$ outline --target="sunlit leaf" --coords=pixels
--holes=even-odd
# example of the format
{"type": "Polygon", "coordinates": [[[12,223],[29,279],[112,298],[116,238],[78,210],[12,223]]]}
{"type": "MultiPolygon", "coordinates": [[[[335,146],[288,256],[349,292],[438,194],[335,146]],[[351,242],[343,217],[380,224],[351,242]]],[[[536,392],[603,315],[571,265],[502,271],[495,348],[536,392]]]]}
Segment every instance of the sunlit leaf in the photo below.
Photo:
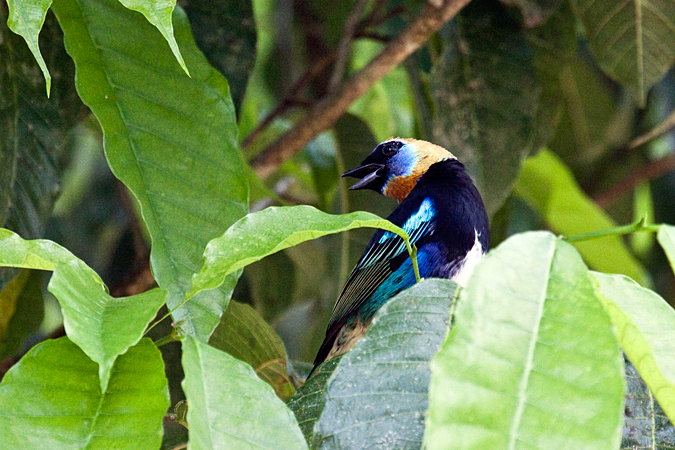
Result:
{"type": "Polygon", "coordinates": [[[251,365],[259,377],[270,384],[281,399],[287,401],[295,390],[286,367],[287,356],[282,340],[256,311],[249,305],[231,301],[209,341],[209,345],[224,351],[230,355],[251,365]]]}
{"type": "Polygon", "coordinates": [[[115,363],[107,390],[102,392],[99,384],[97,366],[67,337],[54,340],[48,340],[36,346],[7,372],[0,386],[0,432],[3,447],[17,449],[47,449],[51,450],[72,449],[107,450],[111,449],[154,450],[158,448],[162,435],[162,419],[169,405],[169,394],[160,353],[150,340],[144,339],[119,358],[115,363]]]}
{"type": "MultiPolygon", "coordinates": [[[[182,303],[192,275],[199,268],[204,248],[209,241],[246,213],[248,189],[241,158],[237,148],[237,126],[226,80],[211,67],[193,42],[185,15],[178,7],[173,16],[175,36],[192,77],[188,78],[178,65],[164,40],[142,16],[125,8],[116,0],[100,0],[79,3],[75,0],[57,0],[52,7],[65,33],[67,50],[76,62],[78,91],[103,126],[106,156],[113,171],[129,188],[140,202],[143,217],[152,238],[151,264],[158,284],[169,292],[167,303],[172,310],[182,303]]],[[[238,274],[230,276],[222,289],[202,294],[173,313],[183,332],[207,340],[229,300],[238,274]]]]}
{"type": "Polygon", "coordinates": [[[535,137],[535,117],[540,90],[533,65],[533,57],[519,24],[510,21],[499,3],[478,4],[472,1],[460,14],[444,41],[446,47],[442,56],[432,70],[430,86],[435,108],[433,133],[435,141],[453,153],[466,167],[475,180],[483,198],[489,216],[493,215],[502,205],[509,195],[523,160],[529,153],[535,137]]]}
{"type": "Polygon", "coordinates": [[[24,38],[31,52],[36,59],[45,79],[46,85],[47,96],[49,96],[51,87],[51,76],[38,46],[38,36],[45,20],[46,14],[53,0],[34,0],[28,1],[8,0],[9,16],[7,23],[10,29],[24,38]]]}
{"type": "Polygon", "coordinates": [[[186,337],[183,341],[183,366],[185,373],[185,378],[182,383],[189,407],[187,417],[189,427],[190,449],[194,450],[231,449],[251,449],[298,450],[308,448],[292,413],[276,395],[270,386],[259,378],[248,364],[191,337],[186,337]]]}
{"type": "MultiPolygon", "coordinates": [[[[555,232],[569,236],[613,228],[617,225],[605,212],[592,202],[580,189],[569,170],[559,158],[548,150],[542,150],[538,155],[525,161],[515,187],[514,192],[538,212],[555,232]]],[[[621,273],[629,276],[642,284],[646,283],[645,272],[637,260],[633,257],[620,237],[615,235],[586,241],[575,242],[575,246],[591,268],[608,273],[621,273]]]]}
{"type": "Polygon", "coordinates": [[[614,323],[623,349],[671,421],[675,419],[675,356],[672,351],[675,346],[675,310],[656,293],[641,287],[633,281],[623,276],[592,273],[599,284],[605,306],[614,323]]]}
{"type": "Polygon", "coordinates": [[[341,215],[331,215],[306,205],[290,207],[271,207],[255,213],[250,213],[231,227],[222,235],[209,243],[204,254],[205,258],[204,266],[193,278],[193,284],[188,296],[189,297],[205,289],[214,289],[222,283],[226,276],[268,255],[308,240],[316,239],[322,236],[361,227],[380,228],[407,237],[404,231],[386,220],[367,212],[357,212],[341,215]]]}
{"type": "Polygon", "coordinates": [[[64,317],[64,327],[69,338],[75,343],[93,360],[98,363],[101,386],[104,390],[116,358],[141,339],[144,329],[156,314],[166,297],[166,292],[156,289],[137,295],[121,298],[114,298],[109,295],[99,276],[83,262],[59,245],[47,240],[23,240],[16,234],[8,230],[0,229],[0,266],[5,266],[54,271],[48,287],[60,303],[64,317]]]}
{"type": "Polygon", "coordinates": [[[659,243],[662,247],[667,256],[671,266],[671,267],[675,273],[675,226],[667,225],[663,224],[660,228],[657,234],[657,239],[659,243]]]}
{"type": "Polygon", "coordinates": [[[461,291],[451,331],[431,363],[432,378],[429,393],[429,412],[427,417],[425,442],[428,449],[500,449],[532,447],[540,449],[617,449],[621,438],[625,382],[622,357],[610,319],[597,297],[593,282],[580,256],[571,245],[546,232],[530,232],[511,237],[486,256],[476,267],[466,289],[461,291]]]}
{"type": "Polygon", "coordinates": [[[663,77],[675,61],[675,4],[670,0],[628,0],[620,2],[613,0],[573,0],[572,4],[586,29],[590,48],[602,69],[610,76],[628,87],[634,94],[638,103],[644,106],[648,90],[663,77]]]}

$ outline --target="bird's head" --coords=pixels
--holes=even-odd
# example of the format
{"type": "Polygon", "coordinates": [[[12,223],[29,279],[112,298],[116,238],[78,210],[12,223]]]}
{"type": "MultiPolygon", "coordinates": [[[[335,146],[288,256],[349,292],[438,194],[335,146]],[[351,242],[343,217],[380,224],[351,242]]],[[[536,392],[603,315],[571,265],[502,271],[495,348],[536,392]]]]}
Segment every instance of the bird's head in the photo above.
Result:
{"type": "Polygon", "coordinates": [[[449,159],[456,159],[451,153],[439,146],[422,140],[395,138],[383,142],[377,146],[369,156],[362,162],[360,166],[346,172],[341,176],[358,178],[362,179],[349,189],[370,189],[400,201],[406,198],[422,175],[427,171],[432,164],[449,159]]]}

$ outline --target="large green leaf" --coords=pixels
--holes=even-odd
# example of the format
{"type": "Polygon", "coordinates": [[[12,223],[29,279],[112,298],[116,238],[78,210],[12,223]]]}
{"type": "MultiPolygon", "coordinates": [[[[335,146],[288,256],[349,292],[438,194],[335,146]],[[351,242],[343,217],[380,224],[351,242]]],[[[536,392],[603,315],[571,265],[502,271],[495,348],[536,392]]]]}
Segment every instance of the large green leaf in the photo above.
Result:
{"type": "Polygon", "coordinates": [[[9,9],[9,17],[7,24],[11,30],[20,35],[24,38],[31,52],[37,61],[45,79],[47,95],[49,96],[51,85],[51,76],[38,46],[38,36],[43,24],[45,20],[46,14],[53,0],[38,0],[28,1],[8,0],[7,5],[9,9]]]}
{"type": "Polygon", "coordinates": [[[186,337],[183,341],[183,366],[186,376],[182,383],[189,407],[187,417],[189,428],[189,450],[202,449],[207,450],[226,449],[250,449],[299,450],[308,447],[292,413],[276,395],[270,386],[258,378],[249,365],[227,354],[191,337],[186,337]]]}
{"type": "Polygon", "coordinates": [[[0,229],[0,266],[5,266],[54,271],[48,287],[58,300],[62,308],[66,333],[91,359],[98,363],[101,388],[105,390],[115,359],[140,340],[147,325],[154,317],[164,301],[167,293],[160,289],[155,289],[142,294],[121,298],[113,298],[106,292],[106,288],[98,275],[83,262],[59,245],[47,240],[23,240],[16,234],[8,230],[0,229]]]}
{"type": "MultiPolygon", "coordinates": [[[[314,426],[311,441],[313,448],[362,449],[420,448],[422,444],[430,378],[429,363],[447,332],[449,313],[457,286],[449,280],[431,279],[421,282],[390,300],[381,308],[366,334],[351,351],[345,354],[329,379],[325,388],[325,404],[314,426]]],[[[304,405],[298,402],[293,411],[302,418],[304,405]]]]}
{"type": "Polygon", "coordinates": [[[625,381],[622,356],[609,318],[596,294],[593,282],[580,256],[571,245],[546,232],[530,232],[511,237],[490,253],[477,265],[466,289],[461,291],[452,330],[431,363],[430,402],[425,439],[428,449],[501,449],[526,448],[549,449],[617,449],[621,438],[625,381]]]}
{"type": "Polygon", "coordinates": [[[209,243],[204,254],[205,258],[204,266],[193,278],[192,288],[188,294],[188,298],[205,289],[214,289],[222,283],[226,276],[268,255],[308,240],[316,239],[322,236],[352,229],[364,227],[379,228],[390,231],[408,240],[407,234],[400,228],[373,214],[365,212],[357,212],[341,215],[329,215],[311,206],[301,205],[292,207],[271,207],[255,213],[250,213],[232,226],[222,235],[209,243]]]}
{"type": "Polygon", "coordinates": [[[602,69],[610,76],[628,87],[641,105],[645,104],[647,93],[651,87],[663,77],[675,61],[675,3],[670,0],[626,0],[619,2],[612,0],[571,0],[576,12],[586,29],[590,48],[602,69]]]}
{"type": "Polygon", "coordinates": [[[249,305],[231,301],[221,318],[220,322],[209,340],[210,345],[227,353],[232,356],[245,362],[252,366],[258,376],[272,386],[279,397],[285,401],[289,399],[295,390],[286,366],[287,356],[282,340],[257,312],[249,305]]]}
{"type": "Polygon", "coordinates": [[[436,142],[454,153],[475,179],[490,217],[500,208],[510,193],[522,161],[530,152],[535,136],[535,116],[540,90],[534,71],[532,54],[517,23],[510,22],[499,3],[471,2],[460,14],[444,40],[446,47],[441,58],[434,66],[431,76],[431,87],[435,108],[433,133],[436,142]]]}
{"type": "MultiPolygon", "coordinates": [[[[175,36],[192,76],[188,78],[182,71],[160,35],[143,17],[125,8],[115,0],[80,1],[76,0],[57,0],[52,7],[65,33],[66,47],[76,64],[78,92],[102,124],[106,154],[113,171],[131,190],[140,202],[142,214],[152,238],[151,266],[159,285],[170,292],[166,302],[171,310],[181,304],[193,273],[198,270],[205,244],[246,213],[248,189],[241,158],[237,148],[237,128],[227,83],[209,64],[193,42],[185,15],[178,8],[173,16],[175,36]]],[[[230,297],[238,274],[233,274],[221,289],[204,293],[172,313],[184,332],[206,341],[215,327],[230,297]]]]}
{"type": "Polygon", "coordinates": [[[599,284],[605,306],[614,323],[623,349],[670,419],[675,421],[675,355],[672,350],[675,346],[675,310],[656,293],[641,287],[633,281],[623,276],[592,273],[599,284]]]}
{"type": "MultiPolygon", "coordinates": [[[[569,236],[616,227],[616,225],[610,217],[582,192],[569,170],[559,158],[548,150],[542,150],[538,155],[525,161],[515,187],[514,192],[533,208],[537,210],[555,232],[569,236]]],[[[619,236],[608,236],[604,238],[578,242],[574,242],[576,247],[590,267],[597,270],[610,273],[622,273],[643,284],[647,283],[645,273],[639,262],[632,256],[625,244],[619,236]]]]}
{"type": "Polygon", "coordinates": [[[675,450],[675,429],[659,404],[655,399],[636,369],[629,360],[625,360],[627,389],[626,390],[624,428],[621,445],[621,450],[651,449],[666,450],[675,450]]]}
{"type": "Polygon", "coordinates": [[[107,390],[101,392],[96,365],[67,337],[54,340],[48,340],[36,346],[7,372],[0,386],[0,434],[3,448],[64,450],[68,449],[107,450],[111,449],[154,450],[160,446],[162,432],[162,419],[169,405],[169,394],[160,353],[149,339],[144,339],[117,360],[107,390]]]}

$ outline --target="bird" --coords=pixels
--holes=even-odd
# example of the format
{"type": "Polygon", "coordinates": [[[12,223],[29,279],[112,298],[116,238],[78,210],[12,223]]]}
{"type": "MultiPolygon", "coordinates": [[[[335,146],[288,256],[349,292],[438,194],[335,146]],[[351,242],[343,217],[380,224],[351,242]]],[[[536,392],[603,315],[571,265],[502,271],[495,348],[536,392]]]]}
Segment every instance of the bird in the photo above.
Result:
{"type": "MultiPolygon", "coordinates": [[[[395,199],[400,203],[386,219],[405,230],[416,247],[420,278],[448,278],[465,287],[474,266],[489,248],[489,224],[484,204],[478,190],[461,162],[451,153],[442,147],[426,141],[406,138],[391,138],[379,144],[359,166],[344,173],[340,176],[361,179],[349,188],[353,190],[367,189],[395,199]]],[[[413,268],[403,239],[391,231],[377,230],[350,275],[337,300],[331,315],[324,340],[317,354],[309,377],[326,360],[350,350],[365,333],[378,309],[398,293],[412,286],[416,281],[413,268]]]]}

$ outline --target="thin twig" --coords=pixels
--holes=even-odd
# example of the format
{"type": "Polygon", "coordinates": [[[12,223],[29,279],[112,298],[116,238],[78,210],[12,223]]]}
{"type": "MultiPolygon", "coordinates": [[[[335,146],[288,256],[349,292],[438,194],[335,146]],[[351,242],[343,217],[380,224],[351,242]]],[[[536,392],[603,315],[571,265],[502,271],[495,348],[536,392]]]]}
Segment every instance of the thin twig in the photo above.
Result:
{"type": "Polygon", "coordinates": [[[343,79],[345,71],[349,58],[349,52],[353,38],[359,24],[360,19],[369,0],[358,0],[353,10],[345,22],[344,31],[338,47],[337,56],[330,79],[328,91],[331,92],[337,89],[343,79]]]}
{"type": "Polygon", "coordinates": [[[675,127],[675,109],[667,118],[658,125],[648,132],[631,141],[627,147],[630,151],[631,150],[640,146],[647,142],[660,136],[664,134],[674,127],[675,127]]]}
{"type": "Polygon", "coordinates": [[[649,163],[632,173],[622,180],[614,184],[608,189],[595,197],[594,200],[596,204],[605,209],[611,206],[619,199],[629,192],[633,191],[638,184],[657,178],[667,173],[675,170],[675,155],[671,154],[661,159],[649,163]]]}
{"type": "Polygon", "coordinates": [[[446,22],[456,15],[471,0],[437,0],[427,2],[420,16],[408,27],[385,47],[382,52],[365,67],[353,75],[339,88],[315,104],[294,127],[257,155],[252,161],[252,166],[259,177],[264,178],[272,174],[282,162],[297,153],[308,143],[322,132],[331,127],[355,100],[359,98],[388,72],[402,62],[405,58],[416,50],[435,32],[446,22]]]}
{"type": "Polygon", "coordinates": [[[597,231],[578,235],[564,237],[562,238],[568,242],[578,242],[610,236],[618,236],[632,233],[640,231],[658,232],[661,225],[651,224],[647,223],[646,217],[644,217],[634,223],[606,230],[597,231]]]}

